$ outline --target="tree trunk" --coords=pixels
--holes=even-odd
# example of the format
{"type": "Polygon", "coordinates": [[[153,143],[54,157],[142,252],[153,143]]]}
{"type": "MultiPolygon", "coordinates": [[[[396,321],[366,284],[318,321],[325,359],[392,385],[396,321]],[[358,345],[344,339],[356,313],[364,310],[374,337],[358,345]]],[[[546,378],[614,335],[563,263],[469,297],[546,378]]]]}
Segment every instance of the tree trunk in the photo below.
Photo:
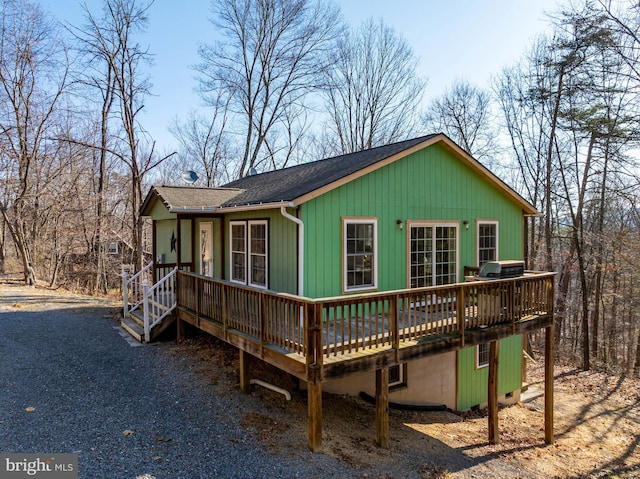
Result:
{"type": "MultiPolygon", "coordinates": [[[[28,246],[27,245],[23,233],[16,228],[16,225],[11,222],[6,210],[1,204],[0,206],[0,211],[4,219],[5,223],[8,227],[19,257],[23,266],[23,273],[24,281],[27,286],[35,286],[37,282],[34,268],[31,264],[28,246]]],[[[21,201],[16,200],[14,207],[14,216],[20,217],[20,207],[21,201]]]]}
{"type": "Polygon", "coordinates": [[[553,271],[552,240],[552,225],[551,220],[552,198],[553,193],[551,183],[553,163],[552,159],[555,142],[555,135],[562,95],[564,75],[564,67],[561,67],[559,74],[556,95],[556,99],[553,112],[546,160],[545,191],[545,253],[545,267],[546,271],[553,271]]]}
{"type": "Polygon", "coordinates": [[[640,377],[640,331],[639,329],[636,345],[635,366],[635,377],[640,377]]]}

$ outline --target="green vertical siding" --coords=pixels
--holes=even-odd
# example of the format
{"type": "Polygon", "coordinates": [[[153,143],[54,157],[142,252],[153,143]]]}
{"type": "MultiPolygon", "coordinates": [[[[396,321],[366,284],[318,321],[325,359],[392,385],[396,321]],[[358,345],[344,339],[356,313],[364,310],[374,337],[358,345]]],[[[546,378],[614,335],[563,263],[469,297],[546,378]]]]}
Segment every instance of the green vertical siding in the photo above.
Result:
{"type": "MultiPolygon", "coordinates": [[[[177,263],[177,255],[176,251],[171,251],[171,245],[170,240],[173,233],[177,235],[176,226],[177,221],[175,219],[165,219],[156,221],[156,255],[164,255],[164,263],[177,263]]],[[[157,261],[155,257],[153,261],[157,261]]]]}
{"type": "Polygon", "coordinates": [[[305,223],[305,294],[314,297],[331,296],[342,294],[342,217],[376,217],[378,221],[378,291],[407,288],[407,220],[437,220],[458,222],[459,244],[459,280],[463,279],[463,266],[476,264],[476,242],[475,219],[499,220],[499,255],[501,259],[518,259],[522,257],[522,211],[497,188],[472,170],[442,145],[436,144],[408,156],[316,198],[302,205],[302,218],[305,223]],[[399,231],[396,219],[402,219],[406,227],[399,231]],[[469,221],[469,231],[462,224],[463,220],[469,221]]]}
{"type": "Polygon", "coordinates": [[[159,220],[174,219],[177,217],[174,213],[170,213],[164,204],[160,201],[156,200],[153,205],[149,216],[155,220],[159,220]]]}
{"type": "Polygon", "coordinates": [[[282,216],[280,210],[259,210],[261,211],[241,212],[227,215],[224,220],[225,248],[224,254],[225,260],[225,270],[222,277],[229,280],[229,266],[230,262],[229,245],[229,222],[239,220],[268,220],[268,262],[268,284],[270,290],[294,294],[297,293],[297,225],[282,216]]]}
{"type": "MultiPolygon", "coordinates": [[[[193,259],[194,263],[198,257],[192,255],[191,251],[192,247],[192,233],[191,229],[192,225],[192,220],[181,220],[181,261],[185,263],[191,262],[193,259]]],[[[196,235],[198,234],[198,230],[196,230],[196,235]]],[[[177,237],[177,231],[176,233],[176,239],[177,237]]]]}
{"type": "MultiPolygon", "coordinates": [[[[482,403],[487,402],[488,380],[488,367],[476,369],[476,347],[469,347],[458,351],[458,410],[465,410],[482,403]]],[[[498,375],[498,392],[500,396],[521,388],[521,374],[522,336],[518,335],[500,340],[498,375]]]]}

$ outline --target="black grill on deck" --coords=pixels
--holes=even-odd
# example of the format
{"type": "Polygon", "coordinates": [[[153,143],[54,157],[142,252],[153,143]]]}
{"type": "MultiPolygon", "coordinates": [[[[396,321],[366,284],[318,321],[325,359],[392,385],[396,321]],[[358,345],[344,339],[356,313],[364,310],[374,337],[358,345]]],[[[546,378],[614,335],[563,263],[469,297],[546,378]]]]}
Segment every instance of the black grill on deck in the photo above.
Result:
{"type": "Polygon", "coordinates": [[[518,277],[524,275],[524,262],[516,260],[503,260],[501,261],[493,261],[483,264],[479,272],[478,277],[484,279],[501,279],[518,277]]]}

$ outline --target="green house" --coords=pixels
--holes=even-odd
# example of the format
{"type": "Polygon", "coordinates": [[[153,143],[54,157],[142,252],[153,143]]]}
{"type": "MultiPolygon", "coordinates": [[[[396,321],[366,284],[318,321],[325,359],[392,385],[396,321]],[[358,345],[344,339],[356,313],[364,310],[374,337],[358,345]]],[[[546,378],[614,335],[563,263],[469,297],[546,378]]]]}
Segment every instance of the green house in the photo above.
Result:
{"type": "MultiPolygon", "coordinates": [[[[537,214],[535,208],[446,136],[438,133],[356,153],[320,160],[266,173],[251,175],[218,188],[153,186],[142,206],[142,213],[153,220],[154,271],[157,279],[174,267],[244,287],[311,298],[326,298],[431,287],[465,282],[465,268],[476,268],[490,260],[522,260],[526,217],[537,214]]],[[[488,342],[420,356],[389,368],[389,401],[414,405],[442,405],[461,411],[487,402],[488,342]]],[[[514,334],[500,339],[498,393],[504,401],[518,401],[522,382],[522,335],[514,334]]],[[[362,368],[322,378],[325,392],[375,395],[375,370],[362,368]]]]}

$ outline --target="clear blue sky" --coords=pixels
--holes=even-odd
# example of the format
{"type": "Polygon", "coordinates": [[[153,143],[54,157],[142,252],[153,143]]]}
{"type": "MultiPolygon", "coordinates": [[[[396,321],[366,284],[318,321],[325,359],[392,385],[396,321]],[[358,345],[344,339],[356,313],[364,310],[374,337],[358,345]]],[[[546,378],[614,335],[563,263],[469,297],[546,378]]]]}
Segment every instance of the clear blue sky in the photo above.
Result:
{"type": "MultiPolygon", "coordinates": [[[[406,38],[420,61],[420,75],[428,79],[425,102],[441,94],[457,78],[463,78],[480,87],[486,87],[491,76],[520,58],[537,35],[549,28],[544,13],[556,9],[557,0],[338,0],[345,18],[351,25],[358,25],[369,17],[381,18],[406,38]]],[[[149,72],[155,96],[147,101],[142,121],[157,142],[157,149],[161,152],[175,150],[175,141],[166,128],[174,116],[184,117],[187,111],[200,107],[200,99],[194,91],[196,84],[191,66],[198,62],[197,44],[212,42],[214,32],[210,22],[210,0],[156,0],[151,8],[148,32],[140,40],[141,45],[148,45],[155,61],[149,72]]],[[[60,21],[78,25],[82,23],[80,3],[73,0],[41,0],[41,5],[60,21]]],[[[85,0],[91,11],[99,17],[102,2],[98,0],[85,0]]]]}

